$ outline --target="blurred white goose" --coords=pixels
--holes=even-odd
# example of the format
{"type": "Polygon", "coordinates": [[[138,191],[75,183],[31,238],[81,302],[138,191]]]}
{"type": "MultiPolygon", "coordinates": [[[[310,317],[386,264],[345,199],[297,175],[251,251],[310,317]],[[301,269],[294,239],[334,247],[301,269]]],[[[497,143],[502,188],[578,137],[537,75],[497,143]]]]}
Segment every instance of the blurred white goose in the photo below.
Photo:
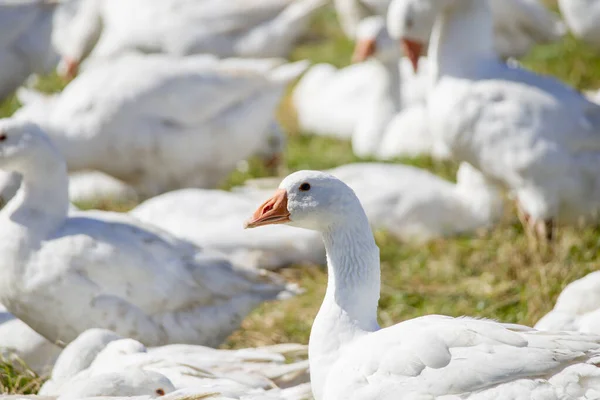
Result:
{"type": "MultiPolygon", "coordinates": [[[[502,58],[521,57],[527,54],[531,48],[537,44],[549,43],[560,39],[564,34],[566,30],[562,21],[537,0],[489,0],[493,15],[494,37],[494,47],[496,51],[502,58]]],[[[355,38],[361,20],[370,15],[378,15],[385,16],[392,0],[335,0],[336,11],[344,32],[351,38],[355,38]]],[[[424,6],[420,9],[420,13],[429,14],[429,19],[421,23],[433,25],[436,16],[429,13],[428,6],[424,6]]],[[[578,0],[579,3],[590,1],[578,0]]],[[[565,0],[565,4],[571,1],[565,0]]]]}
{"type": "Polygon", "coordinates": [[[401,56],[397,43],[391,39],[387,31],[384,18],[379,16],[365,18],[359,26],[357,34],[357,44],[354,55],[354,60],[361,61],[372,57],[381,69],[381,83],[375,93],[374,100],[367,103],[359,117],[352,136],[352,146],[354,153],[361,157],[373,157],[386,159],[405,156],[413,157],[421,155],[430,155],[438,159],[448,158],[442,146],[436,144],[427,127],[427,121],[424,114],[428,80],[427,59],[418,60],[420,65],[419,72],[414,74],[410,59],[401,56]]]}
{"type": "Polygon", "coordinates": [[[83,333],[66,347],[56,363],[51,379],[45,383],[40,391],[41,395],[56,395],[60,396],[77,382],[85,382],[100,376],[109,376],[123,371],[136,370],[158,373],[166,377],[175,389],[198,387],[210,388],[216,392],[220,392],[225,389],[249,392],[253,390],[266,390],[274,388],[285,388],[308,382],[307,346],[296,344],[289,344],[234,350],[219,350],[201,346],[183,345],[173,345],[151,348],[147,348],[137,340],[122,338],[110,331],[99,329],[92,329],[83,333]]]}
{"type": "Polygon", "coordinates": [[[15,1],[5,1],[0,2],[0,100],[4,99],[25,82],[31,74],[44,74],[50,72],[56,65],[58,61],[58,54],[54,49],[51,43],[51,34],[53,27],[53,13],[59,2],[37,0],[15,1]]]}
{"type": "Polygon", "coordinates": [[[319,235],[309,231],[299,232],[288,227],[273,227],[256,235],[244,230],[240,223],[256,208],[256,204],[264,198],[266,190],[241,189],[231,192],[201,189],[182,189],[157,196],[146,201],[130,211],[131,215],[143,222],[149,223],[182,238],[190,241],[203,248],[215,249],[228,255],[229,259],[242,260],[247,264],[253,264],[257,267],[276,269],[292,264],[307,263],[322,264],[325,260],[324,248],[319,235]]]}
{"type": "Polygon", "coordinates": [[[132,0],[125,2],[118,0],[72,0],[70,6],[62,7],[56,18],[67,28],[56,31],[53,40],[63,57],[63,71],[72,76],[77,70],[79,63],[89,55],[90,62],[112,59],[132,50],[147,53],[166,53],[179,56],[204,53],[214,54],[220,57],[285,57],[308,25],[309,19],[314,11],[325,4],[327,0],[236,0],[224,2],[216,0],[191,1],[187,0],[132,0]],[[133,23],[130,15],[137,15],[133,23]]]}
{"type": "Polygon", "coordinates": [[[595,271],[582,278],[568,284],[560,294],[553,309],[536,323],[535,328],[540,330],[569,331],[575,331],[600,334],[600,271],[595,271]]]}
{"type": "Polygon", "coordinates": [[[528,231],[538,236],[551,238],[553,223],[577,223],[583,218],[591,222],[597,218],[600,207],[600,183],[597,172],[600,167],[600,106],[589,101],[581,94],[552,78],[539,75],[523,69],[511,67],[500,61],[492,48],[491,15],[486,1],[458,0],[439,2],[428,0],[394,0],[389,9],[388,22],[391,35],[403,39],[412,56],[416,58],[418,49],[412,45],[423,40],[423,32],[414,29],[418,24],[418,9],[426,3],[438,16],[429,52],[434,74],[434,88],[428,98],[428,116],[433,134],[443,141],[455,158],[469,162],[492,180],[503,184],[512,191],[519,206],[521,219],[528,231]],[[462,45],[469,37],[469,47],[462,45]]]}
{"type": "Polygon", "coordinates": [[[563,17],[570,30],[573,34],[598,50],[600,50],[600,1],[596,0],[558,0],[558,6],[563,17]]]}
{"type": "MultiPolygon", "coordinates": [[[[498,189],[486,181],[480,173],[466,163],[461,164],[457,176],[457,185],[424,170],[404,165],[371,163],[354,163],[331,169],[330,173],[346,181],[356,192],[365,208],[373,228],[386,230],[399,239],[419,242],[436,238],[468,233],[492,226],[502,214],[503,202],[498,189]]],[[[249,181],[246,188],[236,188],[231,192],[214,190],[186,189],[170,192],[148,200],[131,211],[132,215],[143,222],[150,223],[200,246],[221,251],[234,260],[241,260],[271,269],[304,262],[321,264],[325,261],[323,244],[317,233],[310,231],[296,231],[285,226],[275,226],[256,233],[244,231],[239,226],[239,219],[253,210],[266,193],[262,188],[273,187],[271,178],[249,181]]]]}
{"type": "Polygon", "coordinates": [[[339,69],[330,64],[324,63],[314,65],[304,74],[293,90],[292,98],[300,131],[322,136],[329,136],[340,139],[351,139],[357,122],[367,106],[375,100],[377,94],[385,83],[382,74],[381,66],[377,62],[369,61],[355,64],[339,69]]]}
{"type": "Polygon", "coordinates": [[[373,163],[356,163],[339,167],[328,171],[332,175],[346,182],[354,191],[363,205],[372,227],[386,230],[399,239],[418,242],[436,238],[469,233],[479,229],[491,227],[502,216],[503,202],[499,190],[493,185],[487,182],[481,173],[466,163],[462,163],[458,171],[456,185],[425,170],[405,165],[373,163]]]}
{"type": "MultiPolygon", "coordinates": [[[[69,174],[69,201],[87,205],[107,201],[121,203],[125,204],[130,203],[136,203],[138,200],[138,196],[135,190],[130,186],[110,176],[97,171],[80,171],[69,174]]],[[[0,209],[17,193],[20,186],[21,180],[20,175],[13,173],[7,173],[4,171],[0,171],[0,209]]]]}
{"type": "Polygon", "coordinates": [[[312,327],[309,344],[311,385],[316,400],[359,398],[363,400],[457,398],[466,399],[499,398],[584,398],[600,391],[598,360],[600,349],[600,336],[576,333],[540,332],[524,326],[465,317],[459,318],[435,315],[424,316],[381,329],[377,322],[377,308],[380,292],[379,250],[372,235],[367,217],[355,193],[341,181],[328,174],[315,171],[299,171],[285,178],[272,198],[259,207],[246,225],[250,228],[284,223],[321,232],[327,251],[329,280],[324,300],[312,327]]]}
{"type": "Polygon", "coordinates": [[[238,162],[271,147],[270,134],[281,135],[271,129],[275,111],[288,82],[300,74],[308,64],[304,62],[281,65],[282,59],[251,60],[233,59],[221,61],[209,56],[186,57],[182,59],[159,55],[129,55],[86,72],[70,83],[62,93],[28,103],[16,113],[16,117],[37,123],[45,130],[65,156],[70,171],[95,170],[108,174],[134,187],[142,198],[184,187],[214,187],[221,183],[236,166],[238,162]]]}
{"type": "Polygon", "coordinates": [[[53,365],[61,350],[59,346],[52,343],[36,332],[26,324],[12,315],[0,304],[0,353],[4,358],[9,360],[15,357],[25,362],[25,364],[39,375],[45,375],[49,373],[53,365]]]}
{"type": "Polygon", "coordinates": [[[150,345],[185,343],[217,346],[238,326],[245,315],[264,301],[293,294],[292,288],[276,281],[261,270],[257,271],[233,265],[218,253],[202,252],[189,242],[179,240],[159,229],[142,223],[125,214],[102,212],[73,212],[68,214],[68,179],[65,162],[56,148],[36,125],[17,120],[0,120],[0,169],[21,173],[23,179],[18,194],[0,211],[1,251],[4,265],[0,272],[0,302],[14,315],[52,342],[69,343],[85,330],[95,327],[109,328],[150,345]]]}
{"type": "Polygon", "coordinates": [[[401,52],[396,43],[388,35],[384,19],[378,16],[364,18],[359,25],[357,35],[357,43],[352,60],[357,63],[339,70],[328,64],[319,64],[312,67],[300,80],[292,94],[300,129],[309,133],[340,138],[353,139],[354,151],[360,156],[372,156],[388,121],[401,107],[423,101],[426,93],[424,72],[415,77],[408,59],[401,57],[401,52]]]}

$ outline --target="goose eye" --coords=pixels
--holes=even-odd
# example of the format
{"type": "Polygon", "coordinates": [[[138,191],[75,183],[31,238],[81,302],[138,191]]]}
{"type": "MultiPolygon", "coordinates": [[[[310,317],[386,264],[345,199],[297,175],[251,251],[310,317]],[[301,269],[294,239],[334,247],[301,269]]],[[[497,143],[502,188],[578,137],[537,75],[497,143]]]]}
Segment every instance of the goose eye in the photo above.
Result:
{"type": "Polygon", "coordinates": [[[305,182],[306,183],[302,183],[299,187],[299,190],[302,191],[307,191],[311,189],[311,185],[309,183],[305,182]]]}
{"type": "Polygon", "coordinates": [[[7,135],[5,134],[0,134],[0,141],[5,141],[7,139],[7,135]]]}
{"type": "Polygon", "coordinates": [[[158,394],[156,395],[162,396],[166,395],[165,394],[164,390],[159,388],[159,390],[158,388],[155,392],[158,394]]]}

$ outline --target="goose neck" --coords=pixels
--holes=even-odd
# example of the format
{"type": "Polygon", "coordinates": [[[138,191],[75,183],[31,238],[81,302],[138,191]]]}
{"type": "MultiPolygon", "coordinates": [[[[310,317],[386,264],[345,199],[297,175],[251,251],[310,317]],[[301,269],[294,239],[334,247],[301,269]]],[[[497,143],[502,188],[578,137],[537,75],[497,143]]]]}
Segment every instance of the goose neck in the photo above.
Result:
{"type": "Polygon", "coordinates": [[[333,226],[323,234],[327,254],[328,274],[328,285],[323,303],[313,324],[309,344],[309,352],[311,381],[315,398],[320,400],[329,369],[338,358],[343,347],[361,336],[379,329],[377,321],[377,311],[380,289],[379,249],[375,243],[365,212],[348,222],[333,226]]]}
{"type": "Polygon", "coordinates": [[[432,33],[429,57],[432,61],[434,72],[433,77],[437,80],[443,76],[470,77],[476,73],[482,62],[491,61],[497,61],[497,56],[494,49],[493,17],[487,0],[457,0],[443,10],[438,16],[432,33]]]}
{"type": "Polygon", "coordinates": [[[379,61],[385,73],[385,83],[384,87],[385,95],[392,103],[395,111],[399,112],[402,106],[401,101],[401,96],[402,82],[400,68],[400,58],[396,59],[392,59],[381,61],[379,61]]]}
{"type": "Polygon", "coordinates": [[[0,213],[2,217],[1,223],[5,226],[5,230],[20,230],[25,235],[32,238],[40,235],[44,237],[50,231],[55,229],[57,225],[63,222],[67,215],[69,203],[68,192],[68,176],[65,162],[55,164],[36,162],[22,173],[21,186],[14,197],[0,213]]]}

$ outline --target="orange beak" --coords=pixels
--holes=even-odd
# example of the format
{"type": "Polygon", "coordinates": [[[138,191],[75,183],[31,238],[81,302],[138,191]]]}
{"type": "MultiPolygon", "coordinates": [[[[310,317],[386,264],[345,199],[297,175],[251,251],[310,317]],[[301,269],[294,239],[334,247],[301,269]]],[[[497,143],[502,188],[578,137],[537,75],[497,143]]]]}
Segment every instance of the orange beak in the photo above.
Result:
{"type": "Polygon", "coordinates": [[[413,69],[416,73],[418,70],[418,64],[421,53],[423,46],[423,44],[417,41],[412,40],[403,38],[401,41],[403,48],[404,52],[409,59],[413,67],[413,69]]]}
{"type": "Polygon", "coordinates": [[[352,57],[352,63],[362,62],[366,60],[374,54],[376,50],[376,44],[375,40],[371,39],[363,39],[358,41],[355,47],[352,57]]]}
{"type": "Polygon", "coordinates": [[[77,61],[68,57],[64,57],[64,63],[66,67],[66,71],[64,76],[62,77],[65,79],[70,81],[76,77],[78,73],[78,69],[79,65],[77,61]]]}
{"type": "Polygon", "coordinates": [[[279,224],[290,222],[289,218],[290,214],[287,208],[287,193],[285,189],[278,189],[272,197],[265,202],[258,208],[250,219],[244,225],[245,228],[253,228],[266,225],[279,224]]]}

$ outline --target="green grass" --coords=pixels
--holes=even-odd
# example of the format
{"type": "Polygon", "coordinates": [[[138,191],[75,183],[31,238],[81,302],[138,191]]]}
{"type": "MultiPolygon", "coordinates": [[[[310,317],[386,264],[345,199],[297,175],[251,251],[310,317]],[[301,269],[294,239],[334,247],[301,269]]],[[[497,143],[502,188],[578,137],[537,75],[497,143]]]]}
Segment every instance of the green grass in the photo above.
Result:
{"type": "MultiPolygon", "coordinates": [[[[541,252],[531,249],[512,209],[508,209],[500,224],[490,231],[467,237],[438,240],[422,245],[398,242],[384,232],[375,232],[381,251],[383,285],[380,303],[380,321],[384,326],[425,314],[469,315],[531,325],[552,307],[557,295],[567,283],[595,269],[600,256],[600,233],[594,229],[561,228],[551,251],[541,252]]],[[[281,271],[287,278],[298,283],[306,290],[304,294],[288,301],[266,304],[251,314],[224,346],[232,348],[286,342],[307,342],[312,321],[319,307],[326,286],[326,274],[323,266],[299,266],[281,271]]],[[[570,36],[561,42],[537,48],[523,61],[526,66],[540,72],[552,74],[580,89],[600,88],[600,57],[570,36]]],[[[301,135],[296,126],[294,112],[288,97],[281,106],[279,118],[289,134],[289,145],[282,174],[301,169],[323,169],[361,160],[353,155],[349,144],[331,139],[301,135]]],[[[348,64],[353,46],[341,33],[332,10],[328,7],[315,18],[311,32],[292,54],[293,59],[308,58],[315,62],[331,62],[339,67],[348,64]]],[[[34,387],[27,387],[27,374],[19,373],[8,364],[0,364],[0,380],[5,392],[33,391],[34,387]]],[[[427,158],[410,160],[397,160],[426,169],[453,180],[457,165],[450,162],[439,163],[427,158]]],[[[234,172],[224,187],[230,187],[250,178],[266,176],[268,172],[256,161],[251,161],[246,172],[234,172]]],[[[63,85],[55,76],[39,82],[41,89],[53,91],[63,85]]],[[[11,98],[0,106],[0,115],[10,115],[19,104],[11,98]]],[[[126,209],[131,205],[94,204],[105,209],[126,209]]]]}

